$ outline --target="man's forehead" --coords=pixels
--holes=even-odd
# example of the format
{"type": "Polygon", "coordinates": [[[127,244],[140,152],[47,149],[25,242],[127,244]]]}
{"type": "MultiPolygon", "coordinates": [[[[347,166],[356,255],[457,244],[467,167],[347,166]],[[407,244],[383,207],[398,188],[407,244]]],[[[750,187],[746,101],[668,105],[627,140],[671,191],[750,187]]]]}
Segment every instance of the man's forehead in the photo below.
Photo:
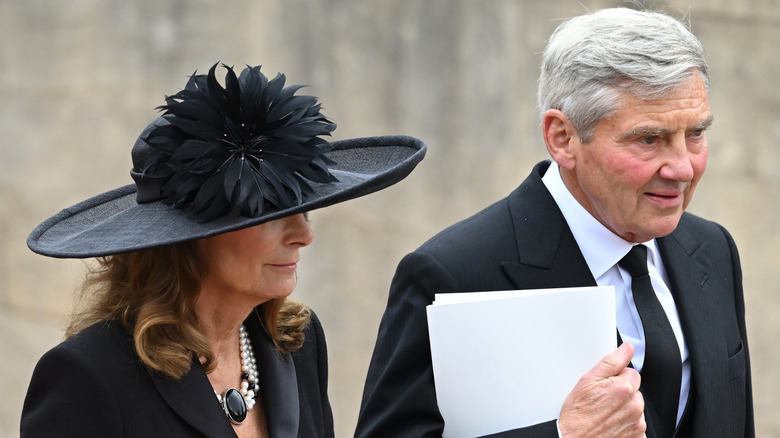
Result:
{"type": "Polygon", "coordinates": [[[606,118],[618,123],[624,129],[644,125],[653,126],[666,125],[679,127],[692,128],[699,125],[709,126],[712,121],[707,92],[701,79],[697,77],[698,81],[691,84],[691,81],[664,96],[653,99],[643,99],[622,91],[616,112],[606,118]]]}

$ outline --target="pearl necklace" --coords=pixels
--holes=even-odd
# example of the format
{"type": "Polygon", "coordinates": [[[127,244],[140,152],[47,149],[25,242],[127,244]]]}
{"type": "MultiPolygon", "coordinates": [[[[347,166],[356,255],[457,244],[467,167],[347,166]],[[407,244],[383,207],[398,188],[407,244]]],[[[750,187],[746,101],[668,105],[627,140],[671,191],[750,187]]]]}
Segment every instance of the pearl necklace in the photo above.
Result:
{"type": "Polygon", "coordinates": [[[255,404],[259,394],[258,370],[250,339],[243,324],[242,324],[239,331],[241,359],[242,363],[242,378],[241,389],[228,388],[222,396],[215,392],[218,400],[230,421],[236,424],[241,424],[245,420],[248,410],[252,410],[255,404]]]}

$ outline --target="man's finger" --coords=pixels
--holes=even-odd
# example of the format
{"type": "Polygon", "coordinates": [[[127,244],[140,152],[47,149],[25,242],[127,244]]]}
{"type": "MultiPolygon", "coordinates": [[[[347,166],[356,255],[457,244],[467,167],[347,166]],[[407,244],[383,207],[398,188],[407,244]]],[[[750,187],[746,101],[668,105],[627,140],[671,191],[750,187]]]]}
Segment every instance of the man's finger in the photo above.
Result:
{"type": "Polygon", "coordinates": [[[598,380],[616,376],[622,372],[628,365],[633,357],[634,351],[633,345],[625,341],[618,349],[606,356],[586,375],[598,380]]]}

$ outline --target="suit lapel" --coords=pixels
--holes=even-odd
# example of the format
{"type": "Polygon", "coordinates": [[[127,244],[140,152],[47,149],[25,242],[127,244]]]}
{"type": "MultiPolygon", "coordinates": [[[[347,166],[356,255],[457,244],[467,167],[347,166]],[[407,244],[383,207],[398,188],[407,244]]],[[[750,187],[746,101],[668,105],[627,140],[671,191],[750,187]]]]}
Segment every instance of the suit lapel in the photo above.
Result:
{"type": "Polygon", "coordinates": [[[541,180],[542,176],[549,166],[549,162],[543,162],[536,166],[531,174],[509,197],[509,206],[518,254],[518,260],[508,260],[502,263],[502,268],[517,289],[526,289],[587,286],[595,286],[596,283],[578,246],[559,208],[541,180]]]}
{"type": "Polygon", "coordinates": [[[717,424],[717,418],[711,418],[713,414],[707,407],[708,403],[715,395],[706,393],[709,389],[719,387],[719,382],[727,380],[727,370],[723,368],[721,359],[725,347],[719,334],[720,309],[716,301],[707,296],[707,288],[717,281],[715,273],[710,270],[707,264],[707,244],[696,239],[684,224],[685,216],[677,230],[669,236],[658,239],[659,248],[669,280],[671,289],[677,308],[690,357],[692,385],[691,397],[695,397],[694,430],[700,425],[717,424]]]}
{"type": "Polygon", "coordinates": [[[235,433],[219,403],[212,387],[199,361],[194,357],[190,369],[181,379],[174,379],[163,376],[147,367],[150,377],[158,392],[165,401],[181,418],[206,436],[235,437],[235,433]]]}

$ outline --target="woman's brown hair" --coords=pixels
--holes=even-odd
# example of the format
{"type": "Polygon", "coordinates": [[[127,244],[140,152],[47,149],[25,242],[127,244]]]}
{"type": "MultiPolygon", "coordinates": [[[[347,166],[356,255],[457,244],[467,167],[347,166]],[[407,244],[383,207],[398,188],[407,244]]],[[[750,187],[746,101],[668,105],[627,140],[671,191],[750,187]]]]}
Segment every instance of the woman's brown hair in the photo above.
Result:
{"type": "MultiPolygon", "coordinates": [[[[179,378],[189,370],[193,353],[197,354],[208,373],[216,367],[215,358],[204,336],[200,331],[194,309],[204,268],[201,261],[198,241],[192,241],[99,258],[97,265],[90,269],[77,298],[76,308],[67,325],[65,336],[69,338],[91,325],[103,321],[118,321],[133,335],[136,351],[146,365],[167,376],[179,378]]],[[[257,308],[258,316],[281,353],[297,350],[303,343],[303,330],[309,322],[311,314],[307,307],[290,299],[270,300],[257,308]]]]}

